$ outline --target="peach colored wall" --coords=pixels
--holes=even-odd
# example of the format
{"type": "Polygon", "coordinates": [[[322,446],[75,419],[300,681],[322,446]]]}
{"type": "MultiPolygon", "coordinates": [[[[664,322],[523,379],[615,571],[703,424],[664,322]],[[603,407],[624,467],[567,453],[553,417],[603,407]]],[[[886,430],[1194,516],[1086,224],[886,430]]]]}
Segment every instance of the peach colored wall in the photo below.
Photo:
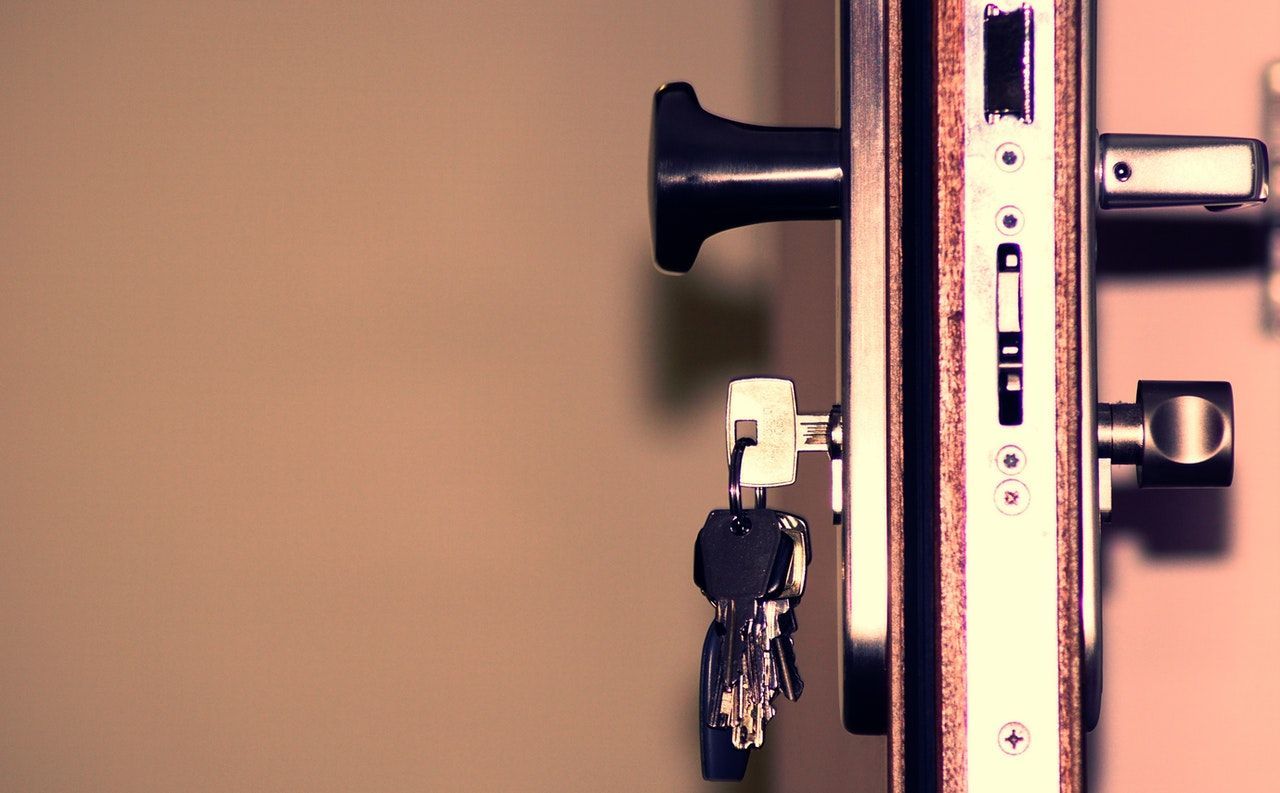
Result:
{"type": "MultiPolygon", "coordinates": [[[[827,1],[748,3],[655,0],[647,3],[131,3],[115,8],[68,3],[8,3],[0,17],[0,432],[0,791],[341,790],[697,790],[694,678],[707,609],[688,577],[692,539],[705,510],[724,497],[720,419],[724,380],[747,370],[792,374],[807,404],[824,405],[833,389],[834,305],[814,298],[835,277],[831,230],[820,225],[742,230],[713,239],[695,273],[679,282],[649,269],[644,177],[650,91],[664,79],[689,79],[715,112],[765,123],[830,123],[833,17],[827,1]]],[[[1108,682],[1097,790],[1258,789],[1275,728],[1276,590],[1277,345],[1255,333],[1256,283],[1236,275],[1199,282],[1125,282],[1102,290],[1104,397],[1127,397],[1136,376],[1225,377],[1237,382],[1242,441],[1227,553],[1176,561],[1149,559],[1123,526],[1109,549],[1108,682]],[[1211,335],[1178,314],[1187,303],[1222,319],[1211,335]]],[[[1103,6],[1101,121],[1113,127],[1254,134],[1257,66],[1277,47],[1275,6],[1256,1],[1259,24],[1228,29],[1196,3],[1112,0],[1103,6]]],[[[747,790],[883,789],[882,741],[840,731],[834,699],[834,546],[822,516],[821,466],[808,465],[804,484],[777,500],[815,517],[814,586],[801,611],[801,665],[810,688],[798,706],[785,705],[747,790]]]]}
{"type": "MultiPolygon", "coordinates": [[[[1280,487],[1280,340],[1261,333],[1261,286],[1256,273],[1236,272],[1216,275],[1104,280],[1099,296],[1101,398],[1131,399],[1137,378],[1224,379],[1234,383],[1238,439],[1235,484],[1229,491],[1117,492],[1117,520],[1108,530],[1105,572],[1106,679],[1102,722],[1091,743],[1097,791],[1259,791],[1276,789],[1273,748],[1279,744],[1280,663],[1280,487]]],[[[1215,13],[1194,0],[1102,0],[1099,24],[1099,127],[1103,130],[1260,136],[1263,65],[1280,57],[1280,3],[1259,1],[1234,8],[1242,15],[1215,13]]],[[[1210,269],[1215,263],[1214,248],[1206,246],[1189,253],[1210,269]]],[[[1236,219],[1261,218],[1261,210],[1241,210],[1236,219]]],[[[1184,219],[1197,222],[1205,215],[1196,209],[1184,219]]]]}

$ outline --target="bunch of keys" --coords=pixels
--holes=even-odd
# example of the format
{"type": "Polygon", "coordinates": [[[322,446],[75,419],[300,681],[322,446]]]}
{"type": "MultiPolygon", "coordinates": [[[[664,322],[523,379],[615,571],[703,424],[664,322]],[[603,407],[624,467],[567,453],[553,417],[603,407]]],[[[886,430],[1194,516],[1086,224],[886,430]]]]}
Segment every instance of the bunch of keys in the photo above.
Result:
{"type": "Polygon", "coordinates": [[[741,504],[741,467],[743,452],[756,441],[746,437],[736,440],[729,463],[729,510],[712,510],[695,541],[694,580],[716,610],[707,633],[702,654],[700,717],[702,770],[705,780],[740,780],[744,777],[750,749],[762,746],[765,726],[775,712],[772,702],[779,690],[788,700],[797,700],[804,687],[796,668],[792,635],[796,628],[794,609],[804,591],[806,570],[811,555],[808,528],[802,517],[766,508],[764,488],[757,488],[754,509],[744,510],[741,504]]]}

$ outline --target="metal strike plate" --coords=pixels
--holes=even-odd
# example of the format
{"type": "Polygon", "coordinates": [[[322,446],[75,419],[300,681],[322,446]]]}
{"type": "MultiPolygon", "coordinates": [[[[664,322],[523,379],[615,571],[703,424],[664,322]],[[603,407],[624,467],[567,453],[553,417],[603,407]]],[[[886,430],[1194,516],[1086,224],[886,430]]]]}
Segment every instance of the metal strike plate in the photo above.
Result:
{"type": "Polygon", "coordinates": [[[1246,138],[1121,134],[1102,134],[1098,142],[1098,202],[1102,209],[1201,206],[1215,210],[1262,202],[1266,200],[1268,163],[1266,147],[1261,141],[1246,138]]]}
{"type": "MultiPolygon", "coordinates": [[[[960,675],[967,702],[959,740],[965,743],[964,768],[952,781],[970,791],[1036,793],[1060,789],[1060,694],[1058,496],[1061,489],[1058,440],[1060,423],[1054,351],[1061,334],[1057,299],[1061,273],[1056,262],[1062,241],[1055,236],[1055,219],[1063,207],[1055,198],[1056,173],[1062,165],[1055,71],[1055,44],[1060,28],[1054,3],[1001,3],[1018,10],[1001,14],[983,3],[965,3],[963,186],[963,402],[963,562],[957,566],[963,588],[965,669],[960,675]],[[992,21],[1008,18],[1018,46],[1000,45],[1024,53],[1004,80],[1026,79],[1029,90],[1023,112],[991,119],[987,100],[992,82],[992,21]],[[1006,743],[1004,729],[1016,722],[1018,733],[1006,743]]],[[[1080,371],[1092,365],[1082,350],[1080,371]]]]}

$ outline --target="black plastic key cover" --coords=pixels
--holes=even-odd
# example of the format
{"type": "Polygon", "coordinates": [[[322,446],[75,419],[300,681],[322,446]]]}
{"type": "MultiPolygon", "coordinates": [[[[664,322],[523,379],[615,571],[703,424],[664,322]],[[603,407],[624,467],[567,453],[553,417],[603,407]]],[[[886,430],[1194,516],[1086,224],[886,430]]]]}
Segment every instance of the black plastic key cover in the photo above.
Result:
{"type": "Polygon", "coordinates": [[[741,513],[751,527],[745,532],[739,531],[732,511],[726,509],[711,511],[695,543],[694,581],[710,600],[734,598],[763,598],[780,591],[785,585],[791,563],[793,543],[780,529],[777,513],[767,509],[745,510],[741,513]]]}

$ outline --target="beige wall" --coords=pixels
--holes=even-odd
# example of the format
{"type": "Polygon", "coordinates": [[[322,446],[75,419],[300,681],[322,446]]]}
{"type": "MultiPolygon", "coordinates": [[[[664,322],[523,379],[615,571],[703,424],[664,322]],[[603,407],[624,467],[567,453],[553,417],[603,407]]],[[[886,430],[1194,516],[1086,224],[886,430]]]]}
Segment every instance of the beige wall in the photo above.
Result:
{"type": "MultiPolygon", "coordinates": [[[[657,3],[133,4],[117,9],[66,3],[7,4],[0,19],[0,433],[0,791],[252,790],[698,790],[694,719],[696,658],[709,612],[689,579],[692,538],[706,510],[724,498],[720,414],[725,378],[766,370],[796,376],[805,403],[822,406],[833,391],[834,305],[815,296],[834,278],[830,228],[750,229],[713,239],[693,276],[662,280],[649,267],[644,179],[650,91],[664,79],[689,79],[715,112],[761,122],[831,122],[832,20],[828,3],[657,3]]],[[[1243,443],[1229,554],[1172,565],[1147,561],[1130,541],[1113,544],[1101,790],[1204,789],[1224,767],[1255,790],[1277,728],[1257,720],[1240,740],[1219,727],[1275,707],[1275,557],[1276,346],[1253,332],[1254,283],[1239,276],[1208,284],[1134,284],[1104,290],[1104,397],[1126,397],[1136,376],[1229,377],[1237,382],[1243,443]],[[1233,354],[1176,317],[1181,300],[1210,301],[1233,354]],[[1230,652],[1205,654],[1204,631],[1230,652]]],[[[1215,30],[1192,2],[1155,26],[1146,1],[1103,12],[1141,34],[1103,38],[1102,120],[1122,127],[1253,133],[1257,62],[1275,45],[1276,13],[1249,29],[1215,30]]],[[[844,735],[834,705],[834,545],[822,515],[821,467],[808,466],[803,486],[778,500],[813,517],[818,553],[800,636],[806,698],[782,709],[753,789],[825,790],[859,770],[855,789],[880,790],[882,741],[844,735]]]]}
{"type": "MultiPolygon", "coordinates": [[[[773,94],[775,7],[686,1],[642,4],[550,3],[8,4],[0,16],[0,171],[4,176],[0,294],[0,421],[5,439],[0,486],[0,787],[8,791],[697,789],[693,680],[707,610],[688,576],[693,532],[723,488],[717,421],[724,370],[674,404],[659,403],[644,185],[650,93],[662,78],[692,78],[727,114],[767,117],[773,94]]],[[[716,247],[728,270],[757,258],[747,237],[716,247]]]]}

